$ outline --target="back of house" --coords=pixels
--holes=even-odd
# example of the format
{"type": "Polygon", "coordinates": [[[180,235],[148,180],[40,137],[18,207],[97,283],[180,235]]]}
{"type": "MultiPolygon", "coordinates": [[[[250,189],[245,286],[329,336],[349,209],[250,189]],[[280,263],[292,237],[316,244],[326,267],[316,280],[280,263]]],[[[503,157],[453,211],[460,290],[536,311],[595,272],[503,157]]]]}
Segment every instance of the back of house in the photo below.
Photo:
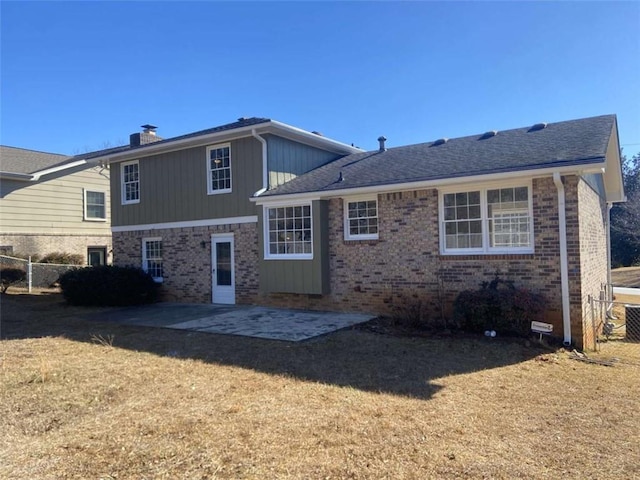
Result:
{"type": "Polygon", "coordinates": [[[133,136],[129,147],[94,159],[110,163],[114,260],[116,264],[142,266],[162,283],[166,299],[189,302],[246,303],[314,309],[384,313],[403,298],[419,295],[433,308],[433,314],[450,314],[452,301],[462,290],[473,289],[497,276],[545,295],[545,319],[564,340],[582,346],[591,341],[588,301],[608,280],[608,208],[624,198],[615,115],[604,116],[553,123],[390,148],[381,136],[379,149],[367,152],[346,144],[266,118],[245,118],[219,127],[169,139],[157,137],[153,125],[133,136]]]}

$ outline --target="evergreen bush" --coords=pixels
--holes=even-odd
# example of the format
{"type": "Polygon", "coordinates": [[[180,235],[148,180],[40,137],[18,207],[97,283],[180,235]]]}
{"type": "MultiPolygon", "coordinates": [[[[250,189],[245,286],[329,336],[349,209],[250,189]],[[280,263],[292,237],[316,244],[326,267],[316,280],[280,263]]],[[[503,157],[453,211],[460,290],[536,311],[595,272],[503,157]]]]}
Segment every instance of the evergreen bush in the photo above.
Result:
{"type": "Polygon", "coordinates": [[[99,266],[75,269],[67,271],[60,277],[59,281],[65,300],[72,305],[93,306],[125,306],[152,303],[158,300],[159,292],[159,286],[148,273],[139,268],[130,267],[104,266],[99,266]]]}

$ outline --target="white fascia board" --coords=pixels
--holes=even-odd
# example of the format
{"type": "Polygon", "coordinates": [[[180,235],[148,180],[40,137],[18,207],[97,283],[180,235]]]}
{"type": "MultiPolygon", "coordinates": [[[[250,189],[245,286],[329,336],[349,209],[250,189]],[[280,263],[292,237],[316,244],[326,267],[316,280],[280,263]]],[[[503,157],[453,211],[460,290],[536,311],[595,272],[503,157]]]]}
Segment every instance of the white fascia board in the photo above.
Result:
{"type": "Polygon", "coordinates": [[[112,226],[111,229],[113,233],[120,232],[125,232],[149,230],[184,228],[214,226],[245,223],[257,223],[258,216],[229,217],[213,219],[173,222],[158,223],[150,224],[141,224],[121,226],[112,226]]]}
{"type": "Polygon", "coordinates": [[[39,177],[50,174],[55,173],[67,169],[73,168],[87,164],[87,161],[83,159],[84,160],[80,160],[66,164],[54,167],[37,172],[34,173],[34,176],[39,177]]]}
{"type": "MultiPolygon", "coordinates": [[[[389,184],[325,191],[315,191],[291,194],[256,197],[249,199],[259,205],[275,202],[283,202],[295,200],[302,200],[308,198],[332,198],[356,195],[388,193],[433,188],[438,188],[456,185],[483,183],[494,181],[502,181],[511,179],[536,178],[552,176],[555,171],[564,174],[581,174],[586,170],[575,166],[568,166],[564,167],[552,167],[541,169],[535,169],[470,176],[412,182],[389,184]]],[[[590,169],[596,165],[590,164],[586,167],[590,169]]]]}
{"type": "Polygon", "coordinates": [[[166,153],[186,148],[226,141],[233,139],[252,136],[253,130],[259,134],[270,133],[280,135],[338,153],[358,153],[364,151],[355,147],[324,137],[275,121],[271,121],[228,130],[219,131],[208,134],[172,141],[147,144],[143,147],[92,158],[88,161],[98,163],[102,161],[113,163],[139,158],[162,152],[166,153]]]}
{"type": "Polygon", "coordinates": [[[33,182],[37,181],[43,176],[79,166],[87,164],[86,159],[77,161],[58,166],[43,170],[30,174],[25,174],[9,172],[0,172],[0,177],[10,180],[15,180],[22,181],[33,182]]]}

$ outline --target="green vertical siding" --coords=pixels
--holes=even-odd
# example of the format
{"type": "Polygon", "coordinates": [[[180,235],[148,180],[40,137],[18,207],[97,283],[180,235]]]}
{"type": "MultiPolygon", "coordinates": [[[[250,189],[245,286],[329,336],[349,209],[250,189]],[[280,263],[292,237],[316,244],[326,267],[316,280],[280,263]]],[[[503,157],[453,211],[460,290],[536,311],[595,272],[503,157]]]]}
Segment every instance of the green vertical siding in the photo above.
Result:
{"type": "Polygon", "coordinates": [[[341,155],[329,152],[280,137],[272,135],[264,135],[267,141],[269,180],[269,186],[272,188],[283,184],[300,175],[336,159],[343,155],[341,155]]]}
{"type": "Polygon", "coordinates": [[[254,193],[262,187],[262,154],[261,145],[256,139],[249,137],[231,141],[232,193],[207,195],[207,171],[206,146],[192,148],[145,157],[139,159],[140,183],[140,202],[136,204],[121,205],[120,164],[111,165],[111,185],[113,194],[112,217],[112,226],[119,226],[201,220],[252,215],[256,215],[257,209],[249,200],[254,193]]]}
{"type": "Polygon", "coordinates": [[[261,252],[260,269],[260,291],[266,293],[329,294],[329,266],[328,243],[328,201],[312,201],[313,231],[313,259],[307,260],[264,260],[264,220],[262,210],[259,215],[259,239],[261,252]]]}

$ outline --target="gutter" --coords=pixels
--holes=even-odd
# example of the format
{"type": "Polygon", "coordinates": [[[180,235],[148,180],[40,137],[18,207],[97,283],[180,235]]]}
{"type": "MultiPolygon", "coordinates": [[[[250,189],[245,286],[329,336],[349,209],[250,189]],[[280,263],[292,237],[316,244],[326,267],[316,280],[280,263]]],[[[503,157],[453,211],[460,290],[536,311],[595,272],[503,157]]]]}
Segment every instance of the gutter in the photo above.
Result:
{"type": "Polygon", "coordinates": [[[566,347],[571,344],[570,304],[569,291],[568,266],[567,243],[566,218],[566,210],[565,191],[561,176],[559,172],[554,172],[553,176],[553,180],[558,192],[558,202],[560,257],[561,281],[562,302],[563,322],[563,342],[566,347]]]}
{"type": "Polygon", "coordinates": [[[268,166],[267,162],[268,158],[267,148],[267,144],[266,140],[257,133],[255,129],[252,129],[251,133],[253,137],[257,139],[261,143],[262,147],[262,166],[263,184],[261,189],[255,192],[253,196],[257,197],[264,193],[268,188],[268,166]]]}

